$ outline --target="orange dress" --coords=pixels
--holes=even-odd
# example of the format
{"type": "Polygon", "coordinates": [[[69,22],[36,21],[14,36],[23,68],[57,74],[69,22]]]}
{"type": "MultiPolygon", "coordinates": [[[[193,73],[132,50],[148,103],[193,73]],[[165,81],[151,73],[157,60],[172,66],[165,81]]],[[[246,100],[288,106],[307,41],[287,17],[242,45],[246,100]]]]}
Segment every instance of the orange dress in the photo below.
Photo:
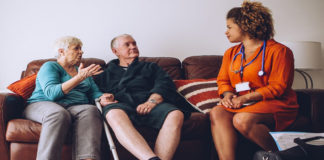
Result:
{"type": "Polygon", "coordinates": [[[220,95],[227,91],[231,91],[235,93],[235,84],[242,82],[248,82],[251,89],[250,91],[240,92],[239,95],[246,94],[250,92],[258,92],[263,96],[263,100],[251,105],[243,107],[239,109],[232,109],[223,107],[230,112],[239,112],[262,113],[272,113],[276,122],[275,130],[279,131],[284,129],[292,123],[296,118],[298,111],[298,107],[296,94],[291,88],[294,76],[294,60],[292,52],[289,48],[273,40],[268,40],[266,43],[266,47],[264,59],[264,70],[265,74],[259,77],[258,73],[261,69],[262,61],[262,51],[258,56],[258,53],[262,46],[259,47],[247,60],[243,60],[243,66],[248,63],[256,57],[254,61],[243,69],[243,74],[235,73],[236,70],[240,70],[241,64],[241,55],[238,55],[233,62],[234,55],[240,51],[241,44],[235,46],[227,50],[224,55],[222,65],[217,80],[219,92],[220,95]]]}

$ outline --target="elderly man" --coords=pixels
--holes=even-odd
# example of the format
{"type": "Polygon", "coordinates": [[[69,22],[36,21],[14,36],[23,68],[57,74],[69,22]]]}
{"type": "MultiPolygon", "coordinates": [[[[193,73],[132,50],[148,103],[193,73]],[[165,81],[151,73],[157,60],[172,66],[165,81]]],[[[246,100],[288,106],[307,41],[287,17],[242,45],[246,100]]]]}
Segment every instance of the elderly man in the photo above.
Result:
{"type": "Polygon", "coordinates": [[[110,62],[104,72],[99,75],[99,87],[101,91],[114,94],[110,98],[111,105],[103,106],[103,113],[107,121],[113,130],[119,142],[138,159],[145,160],[157,160],[161,159],[166,160],[172,159],[180,140],[181,129],[184,119],[190,116],[189,112],[180,109],[173,104],[177,103],[183,106],[188,105],[185,101],[176,91],[172,80],[158,65],[154,63],[138,61],[139,51],[136,42],[131,35],[125,34],[115,37],[111,42],[112,51],[118,58],[110,62]],[[147,126],[159,130],[155,145],[154,152],[149,146],[140,133],[135,129],[134,125],[139,126],[147,126]]]}

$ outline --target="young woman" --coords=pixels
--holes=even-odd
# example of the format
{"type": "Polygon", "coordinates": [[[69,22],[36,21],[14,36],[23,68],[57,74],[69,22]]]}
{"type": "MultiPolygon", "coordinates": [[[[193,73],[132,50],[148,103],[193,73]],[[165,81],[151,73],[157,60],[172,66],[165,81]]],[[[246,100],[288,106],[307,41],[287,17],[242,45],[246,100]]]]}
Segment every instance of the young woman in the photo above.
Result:
{"type": "Polygon", "coordinates": [[[214,107],[210,113],[211,126],[213,139],[218,155],[221,160],[234,160],[236,152],[238,140],[238,134],[241,134],[267,151],[273,151],[277,150],[275,143],[269,133],[272,130],[283,130],[295,120],[298,110],[298,106],[295,93],[291,87],[293,81],[294,67],[294,61],[292,51],[288,48],[272,39],[274,35],[274,30],[272,18],[270,10],[258,2],[254,2],[244,1],[241,7],[237,7],[230,10],[227,15],[227,28],[226,35],[230,42],[239,44],[227,50],[224,55],[220,72],[218,76],[219,94],[223,97],[218,105],[214,107]]]}

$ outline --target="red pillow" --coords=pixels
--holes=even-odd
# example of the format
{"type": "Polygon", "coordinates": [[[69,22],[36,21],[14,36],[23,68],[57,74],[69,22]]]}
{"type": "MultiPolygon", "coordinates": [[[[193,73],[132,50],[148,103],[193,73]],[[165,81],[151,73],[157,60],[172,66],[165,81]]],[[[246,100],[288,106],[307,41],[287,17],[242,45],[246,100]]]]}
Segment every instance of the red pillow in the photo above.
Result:
{"type": "Polygon", "coordinates": [[[177,90],[180,94],[186,98],[189,103],[191,103],[194,108],[199,111],[205,113],[209,112],[212,107],[216,106],[219,101],[220,101],[220,97],[218,93],[218,87],[217,83],[216,78],[213,78],[209,79],[202,79],[182,80],[174,80],[177,90]]]}
{"type": "Polygon", "coordinates": [[[13,92],[21,96],[25,99],[28,99],[31,95],[35,88],[35,83],[37,74],[36,73],[29,76],[24,77],[24,78],[13,83],[8,86],[7,88],[13,92]]]}

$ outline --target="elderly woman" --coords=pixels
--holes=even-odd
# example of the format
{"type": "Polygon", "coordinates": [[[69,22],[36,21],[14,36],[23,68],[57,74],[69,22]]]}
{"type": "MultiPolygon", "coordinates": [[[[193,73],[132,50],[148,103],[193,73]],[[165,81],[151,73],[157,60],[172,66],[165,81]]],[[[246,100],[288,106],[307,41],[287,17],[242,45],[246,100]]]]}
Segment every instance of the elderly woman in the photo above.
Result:
{"type": "Polygon", "coordinates": [[[298,110],[298,106],[295,93],[291,88],[293,80],[294,68],[294,61],[292,51],[288,48],[272,39],[274,33],[272,17],[269,9],[258,2],[243,1],[242,7],[237,7],[230,10],[227,15],[227,28],[226,35],[230,42],[237,43],[241,43],[231,48],[225,52],[221,68],[218,77],[219,92],[223,97],[218,106],[214,107],[210,113],[211,127],[214,143],[220,160],[234,160],[238,141],[238,132],[267,151],[273,151],[277,150],[276,145],[268,131],[276,130],[279,131],[284,129],[288,126],[295,120],[298,110]]]}
{"type": "Polygon", "coordinates": [[[78,38],[66,36],[60,39],[55,43],[56,50],[58,54],[57,62],[51,61],[44,63],[37,74],[36,83],[36,87],[32,95],[27,101],[28,104],[23,114],[26,118],[42,124],[42,129],[39,141],[37,155],[37,160],[56,160],[61,159],[62,148],[68,132],[72,127],[73,133],[73,155],[73,159],[100,159],[100,144],[102,129],[102,120],[100,114],[95,106],[90,104],[96,98],[100,97],[102,105],[106,105],[105,97],[110,94],[103,94],[98,88],[91,77],[92,75],[96,75],[102,72],[100,66],[93,64],[85,68],[82,63],[79,65],[83,53],[82,48],[82,43],[78,38]]]}

